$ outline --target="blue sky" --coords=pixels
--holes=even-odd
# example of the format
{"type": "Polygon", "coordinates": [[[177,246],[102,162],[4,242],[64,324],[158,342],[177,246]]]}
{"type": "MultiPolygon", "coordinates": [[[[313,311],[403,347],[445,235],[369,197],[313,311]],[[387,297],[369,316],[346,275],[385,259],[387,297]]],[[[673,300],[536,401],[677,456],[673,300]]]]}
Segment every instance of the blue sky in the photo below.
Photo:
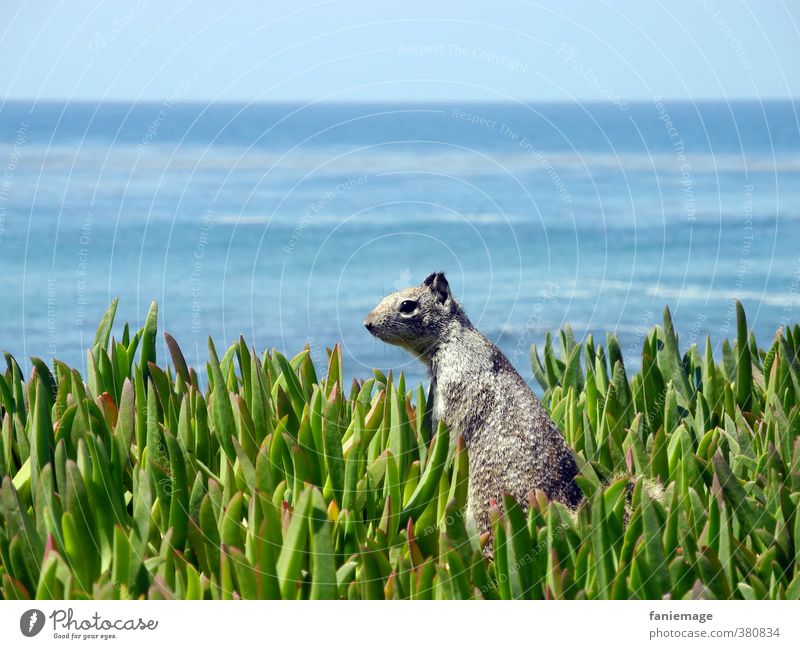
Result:
{"type": "Polygon", "coordinates": [[[489,100],[564,101],[637,101],[654,97],[689,100],[798,97],[800,89],[800,9],[798,2],[701,0],[593,2],[575,0],[467,2],[431,1],[378,2],[311,1],[227,2],[157,2],[153,0],[112,0],[101,3],[78,0],[25,2],[2,0],[0,23],[0,98],[45,99],[287,101],[314,99],[412,101],[489,100]]]}

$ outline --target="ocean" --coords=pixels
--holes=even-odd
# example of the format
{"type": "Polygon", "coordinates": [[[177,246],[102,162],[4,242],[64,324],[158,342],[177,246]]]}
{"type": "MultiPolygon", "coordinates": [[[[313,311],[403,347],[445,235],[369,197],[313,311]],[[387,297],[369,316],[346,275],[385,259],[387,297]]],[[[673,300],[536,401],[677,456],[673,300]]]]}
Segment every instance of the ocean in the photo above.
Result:
{"type": "Polygon", "coordinates": [[[315,360],[324,363],[325,348],[341,342],[348,376],[366,376],[373,367],[405,372],[412,381],[425,379],[420,363],[371,337],[361,325],[365,314],[389,291],[421,282],[430,271],[445,271],[453,290],[475,324],[504,350],[524,376],[531,380],[528,347],[569,322],[577,337],[617,332],[630,369],[636,369],[645,330],[661,321],[665,304],[672,309],[683,345],[735,336],[734,298],[742,300],[760,345],[769,345],[777,327],[800,320],[800,105],[793,102],[674,103],[656,100],[631,104],[360,104],[4,103],[0,108],[0,345],[29,370],[28,356],[55,357],[82,368],[98,321],[113,297],[120,297],[118,320],[141,326],[152,299],[159,303],[160,328],[175,335],[190,362],[204,367],[208,335],[222,348],[243,335],[250,344],[294,355],[309,343],[315,360]]]}

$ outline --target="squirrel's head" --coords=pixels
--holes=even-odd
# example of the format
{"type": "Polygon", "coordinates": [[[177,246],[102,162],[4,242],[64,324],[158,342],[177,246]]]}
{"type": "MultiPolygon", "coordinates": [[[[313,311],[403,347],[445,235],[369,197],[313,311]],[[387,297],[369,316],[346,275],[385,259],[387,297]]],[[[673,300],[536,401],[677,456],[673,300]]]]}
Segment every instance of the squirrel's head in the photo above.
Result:
{"type": "Polygon", "coordinates": [[[403,347],[423,358],[428,357],[437,347],[441,339],[452,329],[453,325],[463,323],[466,319],[459,305],[451,294],[449,285],[444,273],[438,272],[429,275],[420,286],[400,290],[385,297],[365,318],[364,325],[370,333],[385,342],[403,347]]]}

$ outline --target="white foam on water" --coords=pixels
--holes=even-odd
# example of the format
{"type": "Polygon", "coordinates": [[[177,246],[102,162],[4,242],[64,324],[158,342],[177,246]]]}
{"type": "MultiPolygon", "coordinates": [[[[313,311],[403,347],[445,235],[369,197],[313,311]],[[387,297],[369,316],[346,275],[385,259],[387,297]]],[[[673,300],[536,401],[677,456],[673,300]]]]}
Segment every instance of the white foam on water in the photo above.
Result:
{"type": "Polygon", "coordinates": [[[648,294],[659,298],[694,301],[706,301],[727,302],[734,299],[747,300],[771,306],[782,306],[790,305],[799,299],[796,294],[763,293],[756,291],[745,291],[734,289],[729,290],[719,289],[711,289],[701,286],[689,285],[684,287],[652,286],[646,290],[648,294]]]}

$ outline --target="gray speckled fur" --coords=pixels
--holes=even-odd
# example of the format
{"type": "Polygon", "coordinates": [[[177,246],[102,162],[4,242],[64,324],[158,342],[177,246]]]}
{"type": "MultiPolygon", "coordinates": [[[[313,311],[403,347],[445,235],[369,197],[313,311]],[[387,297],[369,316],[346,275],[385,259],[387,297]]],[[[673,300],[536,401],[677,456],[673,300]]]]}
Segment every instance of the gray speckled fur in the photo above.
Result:
{"type": "Polygon", "coordinates": [[[452,434],[464,436],[469,456],[469,493],[468,510],[482,533],[490,530],[489,507],[491,498],[499,501],[504,493],[510,493],[527,508],[527,496],[533,489],[541,489],[550,499],[560,501],[572,508],[576,508],[583,496],[574,478],[578,471],[572,452],[554,423],[526,383],[499,349],[476,329],[451,294],[447,281],[442,273],[433,273],[420,286],[401,290],[386,297],[367,317],[364,324],[372,334],[384,341],[408,349],[427,365],[435,385],[435,411],[437,418],[447,424],[452,434]],[[402,313],[399,306],[410,301],[417,305],[413,313],[402,313]]]}

